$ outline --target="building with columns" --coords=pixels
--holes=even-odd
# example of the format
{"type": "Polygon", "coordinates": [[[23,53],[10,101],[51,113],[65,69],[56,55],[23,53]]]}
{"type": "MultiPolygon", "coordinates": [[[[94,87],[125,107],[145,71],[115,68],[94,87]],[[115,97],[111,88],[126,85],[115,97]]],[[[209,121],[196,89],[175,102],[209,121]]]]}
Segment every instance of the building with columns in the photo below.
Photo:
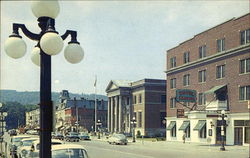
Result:
{"type": "Polygon", "coordinates": [[[165,131],[165,125],[163,124],[166,114],[166,80],[148,79],[143,79],[135,82],[124,80],[111,80],[108,85],[106,89],[107,94],[108,98],[108,118],[107,123],[109,132],[114,133],[120,133],[131,134],[132,130],[131,123],[132,118],[135,117],[137,122],[135,129],[136,133],[146,136],[164,135],[165,131]]]}

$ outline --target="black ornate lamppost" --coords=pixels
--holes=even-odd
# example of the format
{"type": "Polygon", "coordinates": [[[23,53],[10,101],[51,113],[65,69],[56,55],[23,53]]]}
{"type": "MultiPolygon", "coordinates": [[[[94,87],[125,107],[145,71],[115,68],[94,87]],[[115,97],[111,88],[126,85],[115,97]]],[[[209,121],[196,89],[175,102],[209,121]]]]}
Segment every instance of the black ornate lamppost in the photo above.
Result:
{"type": "Polygon", "coordinates": [[[96,124],[98,129],[98,139],[100,139],[100,128],[102,124],[100,120],[99,121],[98,119],[96,124]]]}
{"type": "Polygon", "coordinates": [[[220,116],[222,120],[220,121],[222,121],[221,128],[221,139],[222,137],[221,141],[221,145],[220,149],[221,151],[225,151],[225,140],[224,139],[225,135],[225,131],[224,131],[227,125],[226,124],[225,117],[227,117],[225,114],[225,110],[222,110],[221,112],[221,116],[220,116]]]}
{"type": "Polygon", "coordinates": [[[133,128],[133,129],[132,133],[133,131],[132,136],[132,142],[136,142],[135,137],[135,130],[136,122],[136,118],[134,116],[131,121],[132,126],[133,128]]]}
{"type": "Polygon", "coordinates": [[[37,41],[37,44],[33,50],[31,58],[32,62],[40,67],[40,150],[39,154],[40,158],[51,158],[51,143],[52,121],[52,112],[53,110],[51,96],[51,56],[60,53],[63,48],[63,41],[71,34],[71,40],[68,44],[64,51],[64,55],[67,61],[73,64],[78,63],[83,59],[84,54],[83,50],[79,44],[80,44],[77,40],[77,31],[68,30],[61,36],[56,32],[55,27],[55,19],[58,14],[60,9],[58,1],[33,1],[31,7],[33,13],[38,19],[38,25],[42,31],[39,34],[33,33],[28,30],[24,24],[13,23],[13,32],[6,41],[4,45],[5,50],[7,55],[15,59],[20,58],[24,56],[26,51],[26,45],[19,33],[20,28],[25,35],[32,40],[37,41]]]}

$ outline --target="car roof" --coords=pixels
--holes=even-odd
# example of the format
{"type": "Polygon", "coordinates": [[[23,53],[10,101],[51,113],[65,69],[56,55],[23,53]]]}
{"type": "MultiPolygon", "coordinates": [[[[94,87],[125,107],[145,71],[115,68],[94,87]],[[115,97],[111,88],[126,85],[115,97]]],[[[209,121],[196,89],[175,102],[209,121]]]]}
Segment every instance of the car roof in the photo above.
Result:
{"type": "Polygon", "coordinates": [[[16,136],[11,137],[13,138],[32,138],[30,136],[24,135],[20,135],[16,136]]]}
{"type": "Polygon", "coordinates": [[[82,145],[74,144],[60,144],[62,145],[58,145],[52,146],[52,152],[54,150],[69,149],[82,149],[86,150],[82,145]]]}
{"type": "Polygon", "coordinates": [[[36,140],[39,140],[39,138],[26,138],[24,139],[21,140],[23,141],[36,140]]]}
{"type": "MultiPolygon", "coordinates": [[[[54,142],[63,144],[65,142],[55,139],[51,139],[51,142],[54,142]]],[[[40,140],[37,140],[32,143],[36,144],[39,144],[40,142],[40,140]]]]}

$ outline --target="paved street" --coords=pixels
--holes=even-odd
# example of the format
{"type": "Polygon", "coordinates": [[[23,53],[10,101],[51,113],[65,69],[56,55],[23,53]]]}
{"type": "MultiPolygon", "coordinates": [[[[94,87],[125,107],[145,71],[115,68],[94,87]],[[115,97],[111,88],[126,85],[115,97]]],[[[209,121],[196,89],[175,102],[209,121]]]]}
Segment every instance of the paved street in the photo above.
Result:
{"type": "MultiPolygon", "coordinates": [[[[249,147],[245,146],[226,146],[226,151],[219,151],[220,146],[210,146],[205,144],[187,143],[185,144],[176,142],[154,141],[142,141],[140,140],[133,144],[130,139],[128,145],[111,145],[107,143],[105,137],[99,140],[93,136],[91,141],[87,141],[73,142],[76,144],[80,144],[84,146],[87,150],[89,154],[90,158],[168,158],[166,157],[175,158],[249,158],[249,147]]],[[[8,135],[5,135],[5,142],[10,140],[8,135]]],[[[68,141],[64,143],[69,143],[68,141]]]]}

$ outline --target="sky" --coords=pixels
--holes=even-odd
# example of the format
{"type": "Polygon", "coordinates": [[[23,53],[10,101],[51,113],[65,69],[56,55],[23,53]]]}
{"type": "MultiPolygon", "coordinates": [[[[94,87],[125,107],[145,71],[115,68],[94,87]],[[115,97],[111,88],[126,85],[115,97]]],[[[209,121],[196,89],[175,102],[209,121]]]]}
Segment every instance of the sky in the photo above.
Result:
{"type": "MultiPolygon", "coordinates": [[[[97,76],[97,94],[106,94],[105,90],[111,80],[126,80],[137,81],[145,78],[162,79],[166,79],[166,51],[193,37],[195,35],[217,25],[235,17],[239,17],[249,12],[249,0],[203,1],[190,1],[186,0],[176,1],[165,1],[59,1],[60,7],[60,12],[55,21],[56,30],[62,35],[67,29],[72,30],[76,30],[78,39],[84,51],[84,58],[79,64],[71,64],[66,61],[62,52],[56,56],[52,56],[52,91],[57,92],[66,89],[73,93],[94,93],[94,88],[95,76],[97,76]]],[[[36,42],[30,40],[20,31],[19,33],[23,38],[27,45],[27,51],[24,57],[17,59],[13,59],[6,55],[4,48],[4,42],[12,32],[12,23],[20,23],[25,24],[28,29],[36,34],[40,32],[37,21],[30,8],[31,1],[1,1],[1,44],[0,65],[1,72],[0,89],[10,89],[20,91],[39,91],[40,85],[40,68],[31,62],[31,52],[36,42]]],[[[64,49],[69,39],[69,38],[64,41],[64,49]]]]}

